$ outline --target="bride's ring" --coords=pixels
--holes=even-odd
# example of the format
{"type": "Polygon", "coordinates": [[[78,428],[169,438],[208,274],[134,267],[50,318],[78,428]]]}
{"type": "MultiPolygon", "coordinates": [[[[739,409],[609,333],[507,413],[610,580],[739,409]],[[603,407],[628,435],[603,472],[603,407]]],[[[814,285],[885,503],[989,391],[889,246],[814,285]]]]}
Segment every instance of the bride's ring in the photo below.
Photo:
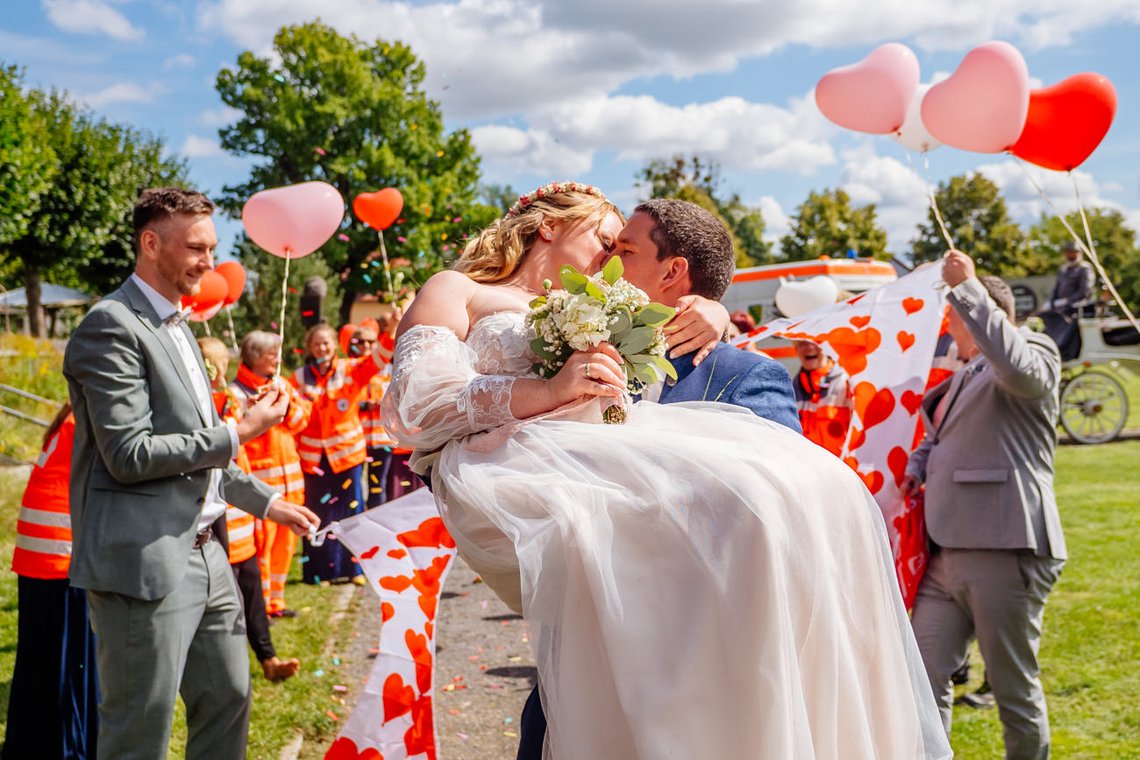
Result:
{"type": "Polygon", "coordinates": [[[585,377],[592,380],[591,369],[590,371],[591,363],[586,363],[583,368],[585,377]]]}

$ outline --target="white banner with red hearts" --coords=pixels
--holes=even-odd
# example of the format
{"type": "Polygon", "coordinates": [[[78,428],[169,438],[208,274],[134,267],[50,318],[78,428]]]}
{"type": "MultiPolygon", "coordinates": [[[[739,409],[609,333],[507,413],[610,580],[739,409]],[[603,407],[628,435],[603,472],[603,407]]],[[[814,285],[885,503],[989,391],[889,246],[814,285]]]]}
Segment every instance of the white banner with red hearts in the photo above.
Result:
{"type": "Polygon", "coordinates": [[[946,307],[945,290],[939,265],[922,268],[894,282],[796,318],[772,321],[733,341],[738,347],[773,337],[817,342],[848,374],[855,399],[854,416],[842,454],[844,461],[861,476],[883,512],[895,557],[899,583],[909,607],[927,559],[920,505],[905,500],[900,488],[909,454],[921,440],[922,430],[919,408],[928,380],[946,307]]]}
{"type": "Polygon", "coordinates": [[[424,488],[338,523],[333,532],[358,557],[370,586],[381,597],[382,621],[378,652],[371,674],[353,712],[326,756],[326,760],[399,760],[437,757],[433,707],[433,683],[435,644],[435,622],[442,587],[456,552],[454,543],[439,517],[434,497],[424,488]]]}

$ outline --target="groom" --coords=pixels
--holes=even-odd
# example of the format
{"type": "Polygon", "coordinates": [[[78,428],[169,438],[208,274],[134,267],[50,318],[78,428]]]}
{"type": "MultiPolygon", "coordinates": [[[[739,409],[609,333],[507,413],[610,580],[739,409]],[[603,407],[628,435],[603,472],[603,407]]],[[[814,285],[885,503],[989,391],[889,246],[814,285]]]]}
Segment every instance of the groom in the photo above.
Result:
{"type": "MultiPolygon", "coordinates": [[[[645,291],[652,301],[675,307],[684,296],[697,295],[719,301],[731,281],[735,268],[735,256],[729,232],[715,216],[694,203],[672,199],[651,199],[640,204],[619,235],[613,251],[622,259],[625,279],[645,291]]],[[[746,408],[760,416],[802,433],[789,373],[775,360],[721,343],[696,367],[691,353],[671,358],[678,379],[647,390],[643,398],[666,403],[689,401],[716,401],[746,408]]],[[[516,760],[541,760],[546,722],[536,685],[524,706],[520,726],[520,746],[516,760]]]]}

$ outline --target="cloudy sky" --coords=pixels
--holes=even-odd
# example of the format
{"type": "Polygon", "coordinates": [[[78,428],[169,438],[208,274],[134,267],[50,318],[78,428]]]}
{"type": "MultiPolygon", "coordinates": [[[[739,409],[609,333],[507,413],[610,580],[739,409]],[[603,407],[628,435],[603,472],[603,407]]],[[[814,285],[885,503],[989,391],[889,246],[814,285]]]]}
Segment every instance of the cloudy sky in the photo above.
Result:
{"type": "MultiPolygon", "coordinates": [[[[0,61],[22,65],[32,86],[62,88],[106,117],[154,131],[191,162],[193,180],[208,192],[245,178],[248,166],[218,149],[217,130],[233,118],[213,90],[215,74],[247,49],[265,53],[278,27],[319,18],[346,34],[408,42],[428,67],[427,92],[441,103],[448,128],[470,128],[483,159],[484,179],[526,191],[548,180],[577,178],[599,185],[627,210],[640,198],[634,175],[650,159],[695,151],[722,164],[726,187],[764,210],[771,237],[777,237],[809,191],[843,186],[858,203],[876,203],[893,251],[906,252],[916,224],[925,218],[925,197],[930,184],[968,170],[980,170],[1000,185],[1018,221],[1031,224],[1044,208],[1023,167],[1007,156],[973,154],[942,147],[923,160],[886,137],[859,136],[830,125],[818,112],[811,92],[826,71],[858,60],[884,41],[904,42],[917,52],[925,83],[948,76],[973,46],[998,38],[1015,44],[1026,58],[1034,87],[1052,84],[1080,71],[1097,71],[1113,80],[1120,100],[1115,124],[1096,153],[1076,173],[1085,201],[1121,208],[1140,229],[1140,4],[1137,0],[943,0],[460,0],[456,2],[387,2],[376,0],[28,0],[8,3],[0,23],[0,61]]],[[[1056,204],[1071,208],[1074,188],[1068,176],[1029,168],[1056,204]]]]}

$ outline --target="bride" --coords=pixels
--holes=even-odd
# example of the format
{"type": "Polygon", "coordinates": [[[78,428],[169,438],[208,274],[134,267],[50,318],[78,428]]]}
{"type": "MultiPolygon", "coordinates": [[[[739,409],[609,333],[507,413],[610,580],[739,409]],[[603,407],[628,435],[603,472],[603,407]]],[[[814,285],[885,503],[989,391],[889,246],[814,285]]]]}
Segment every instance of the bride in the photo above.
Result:
{"type": "Polygon", "coordinates": [[[857,476],[839,460],[790,430],[736,407],[716,403],[634,404],[625,425],[600,425],[600,410],[623,392],[619,355],[609,346],[574,354],[549,381],[532,374],[527,304],[565,263],[593,273],[608,259],[623,222],[615,207],[590,186],[567,184],[527,197],[469,244],[453,270],[437,274],[424,286],[400,326],[391,384],[385,399],[385,427],[415,453],[412,466],[429,478],[441,513],[464,558],[504,601],[530,621],[544,709],[549,722],[544,754],[558,760],[570,758],[918,758],[951,756],[897,588],[881,514],[857,476]]]}

